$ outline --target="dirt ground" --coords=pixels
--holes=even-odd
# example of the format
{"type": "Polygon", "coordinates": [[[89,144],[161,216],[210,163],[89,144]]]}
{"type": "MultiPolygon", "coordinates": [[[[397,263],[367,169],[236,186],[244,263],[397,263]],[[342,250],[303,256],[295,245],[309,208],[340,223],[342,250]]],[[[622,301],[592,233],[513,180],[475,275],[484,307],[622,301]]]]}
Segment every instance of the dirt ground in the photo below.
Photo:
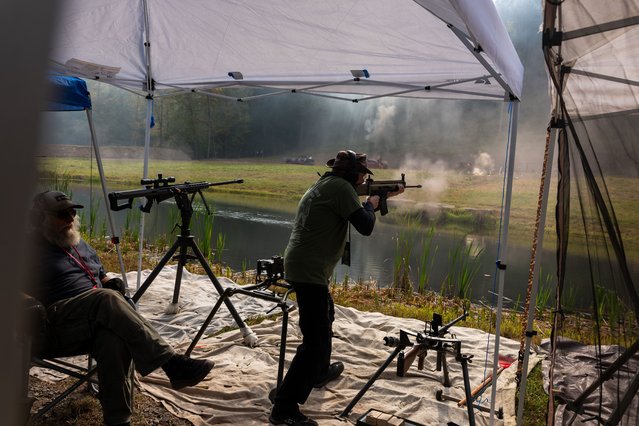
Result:
{"type": "MultiPolygon", "coordinates": [[[[96,394],[85,386],[81,386],[45,415],[31,424],[35,426],[54,425],[89,426],[103,425],[102,411],[96,394]]],[[[134,396],[134,412],[131,424],[137,426],[174,426],[193,425],[187,420],[178,418],[164,408],[162,404],[148,396],[141,393],[136,389],[134,396]]],[[[29,383],[29,395],[35,399],[33,403],[32,412],[37,410],[62,392],[73,381],[69,379],[54,383],[31,377],[29,383]]]]}

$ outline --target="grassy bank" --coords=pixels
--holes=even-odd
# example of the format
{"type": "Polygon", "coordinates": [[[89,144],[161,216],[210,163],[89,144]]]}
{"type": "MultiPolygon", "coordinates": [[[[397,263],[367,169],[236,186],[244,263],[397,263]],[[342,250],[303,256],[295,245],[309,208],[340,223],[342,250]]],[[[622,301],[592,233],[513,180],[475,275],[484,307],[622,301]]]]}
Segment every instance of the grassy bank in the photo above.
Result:
{"type": "MultiPolygon", "coordinates": [[[[410,190],[392,201],[416,218],[441,230],[462,230],[475,233],[495,233],[499,228],[503,176],[474,176],[455,173],[437,173],[427,170],[376,170],[375,179],[396,179],[404,172],[409,184],[422,184],[423,188],[410,190]]],[[[149,177],[156,177],[158,173],[175,177],[178,184],[187,181],[222,181],[244,178],[244,184],[219,186],[206,190],[211,193],[226,193],[282,200],[296,201],[326,168],[322,165],[309,166],[288,164],[222,160],[214,161],[178,161],[154,160],[149,165],[149,177]]],[[[635,191],[636,179],[608,177],[607,185],[615,204],[615,213],[619,222],[629,259],[639,256],[639,192],[635,191]]],[[[509,237],[515,241],[528,242],[532,240],[539,187],[539,175],[517,176],[514,181],[511,209],[509,217],[509,237]]],[[[97,169],[88,158],[41,158],[39,164],[40,178],[86,184],[99,184],[97,169]]],[[[104,168],[110,190],[136,189],[140,187],[142,164],[141,160],[124,160],[104,159],[104,168]]],[[[585,233],[580,225],[580,218],[574,213],[574,224],[571,228],[571,249],[583,252],[585,244],[585,233]]],[[[545,240],[548,245],[554,244],[555,234],[553,211],[555,193],[554,182],[551,186],[549,209],[545,230],[545,240]]],[[[576,198],[572,206],[579,206],[576,198]]]]}

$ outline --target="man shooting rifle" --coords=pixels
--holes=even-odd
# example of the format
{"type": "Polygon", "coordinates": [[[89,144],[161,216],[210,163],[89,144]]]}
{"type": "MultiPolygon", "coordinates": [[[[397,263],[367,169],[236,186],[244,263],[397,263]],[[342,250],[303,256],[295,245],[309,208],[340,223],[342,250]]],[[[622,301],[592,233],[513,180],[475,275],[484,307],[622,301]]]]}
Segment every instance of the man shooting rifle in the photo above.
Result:
{"type": "Polygon", "coordinates": [[[399,191],[400,186],[404,188],[421,188],[423,185],[407,185],[405,179],[405,174],[401,173],[401,180],[396,180],[374,181],[370,176],[362,183],[356,186],[357,194],[361,196],[379,196],[379,205],[377,210],[379,210],[382,216],[388,213],[387,201],[388,195],[399,191]]]}

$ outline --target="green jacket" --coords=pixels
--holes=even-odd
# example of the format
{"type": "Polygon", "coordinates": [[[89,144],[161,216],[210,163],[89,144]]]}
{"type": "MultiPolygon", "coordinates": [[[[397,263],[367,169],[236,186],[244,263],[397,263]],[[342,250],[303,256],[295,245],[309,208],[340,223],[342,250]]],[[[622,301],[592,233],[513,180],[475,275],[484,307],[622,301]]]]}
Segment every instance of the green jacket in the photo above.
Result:
{"type": "Polygon", "coordinates": [[[335,266],[341,257],[345,246],[348,227],[348,217],[362,206],[354,187],[346,180],[340,177],[329,175],[325,175],[309,188],[300,201],[289,242],[285,251],[284,262],[285,278],[292,282],[319,284],[327,285],[332,274],[335,266]]]}

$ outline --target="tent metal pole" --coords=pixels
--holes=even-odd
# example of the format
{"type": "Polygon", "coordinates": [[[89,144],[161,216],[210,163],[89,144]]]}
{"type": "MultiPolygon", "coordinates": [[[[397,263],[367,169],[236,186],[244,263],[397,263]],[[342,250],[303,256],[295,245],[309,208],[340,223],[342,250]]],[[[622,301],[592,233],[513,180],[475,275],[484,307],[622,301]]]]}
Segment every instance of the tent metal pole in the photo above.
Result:
{"type": "MultiPolygon", "coordinates": [[[[145,125],[144,163],[143,168],[143,179],[148,179],[148,167],[150,147],[150,136],[153,98],[147,97],[147,103],[145,125]]],[[[144,245],[144,235],[145,215],[141,213],[140,221],[139,246],[138,250],[139,254],[138,259],[138,265],[136,286],[136,290],[141,287],[142,256],[144,245]]]]}
{"type": "MultiPolygon", "coordinates": [[[[143,4],[145,36],[144,47],[147,75],[146,86],[147,94],[146,99],[147,103],[145,125],[144,159],[143,172],[143,179],[148,179],[148,165],[150,146],[150,137],[153,97],[153,81],[151,73],[151,62],[150,41],[148,13],[148,5],[146,0],[144,0],[143,4]]],[[[144,227],[145,221],[144,214],[141,213],[140,224],[138,255],[138,265],[136,286],[136,290],[140,288],[141,284],[142,258],[144,243],[144,227]]]]}
{"type": "Polygon", "coordinates": [[[91,140],[94,150],[99,173],[104,200],[107,219],[108,219],[111,236],[111,240],[115,245],[120,267],[123,282],[126,290],[128,291],[128,283],[126,277],[126,269],[124,265],[119,243],[119,238],[117,235],[109,205],[107,193],[105,176],[101,156],[98,145],[95,129],[93,124],[92,113],[90,109],[85,109],[87,115],[91,136],[91,140]]]}
{"type": "Polygon", "coordinates": [[[542,200],[538,225],[538,232],[536,244],[538,248],[531,254],[533,263],[532,286],[528,311],[525,347],[523,353],[521,382],[519,384],[519,398],[517,410],[516,424],[521,426],[523,419],[524,402],[527,383],[528,366],[531,343],[533,335],[533,326],[535,314],[536,300],[538,289],[538,278],[541,261],[541,254],[543,249],[544,233],[549,192],[552,173],[556,132],[556,127],[552,126],[550,134],[547,159],[546,159],[542,173],[544,180],[542,192],[542,200]]]}
{"type": "MultiPolygon", "coordinates": [[[[509,137],[510,141],[510,146],[508,152],[506,190],[503,219],[501,227],[502,242],[500,243],[501,247],[497,262],[499,276],[497,313],[496,318],[495,341],[493,361],[493,368],[492,377],[498,377],[500,336],[501,322],[503,303],[503,295],[505,276],[507,264],[507,256],[508,234],[509,218],[512,195],[512,189],[513,181],[518,117],[519,101],[515,99],[512,103],[513,108],[511,120],[510,133],[509,137]]],[[[495,402],[497,386],[496,379],[491,388],[490,411],[490,425],[494,425],[495,409],[495,402]]]]}

